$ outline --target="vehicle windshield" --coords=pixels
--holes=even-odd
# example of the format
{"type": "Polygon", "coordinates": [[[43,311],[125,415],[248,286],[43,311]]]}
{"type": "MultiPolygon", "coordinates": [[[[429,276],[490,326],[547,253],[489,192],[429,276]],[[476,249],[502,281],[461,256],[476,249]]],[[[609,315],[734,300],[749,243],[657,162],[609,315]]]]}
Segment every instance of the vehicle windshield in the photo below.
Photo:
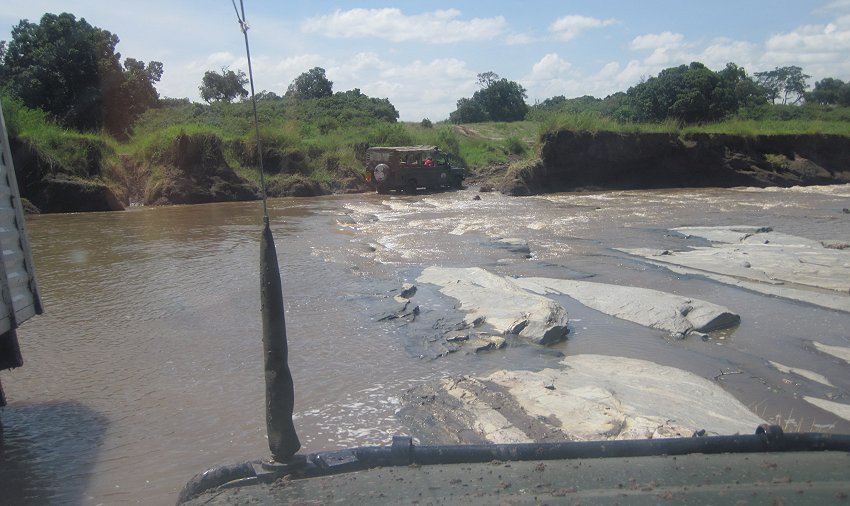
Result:
{"type": "Polygon", "coordinates": [[[506,2],[375,5],[370,2],[115,1],[111,2],[6,1],[0,9],[0,104],[3,116],[3,176],[0,207],[4,263],[0,281],[0,487],[8,504],[173,504],[187,479],[212,466],[270,456],[266,351],[263,344],[267,288],[257,258],[274,249],[286,317],[266,318],[284,329],[300,455],[391,443],[393,436],[410,436],[416,446],[634,440],[744,434],[767,422],[792,433],[850,434],[850,114],[850,6],[835,1],[666,5],[659,2],[506,2]],[[42,298],[44,313],[21,318],[15,308],[24,287],[42,298]],[[7,232],[25,226],[26,246],[7,232]]]}

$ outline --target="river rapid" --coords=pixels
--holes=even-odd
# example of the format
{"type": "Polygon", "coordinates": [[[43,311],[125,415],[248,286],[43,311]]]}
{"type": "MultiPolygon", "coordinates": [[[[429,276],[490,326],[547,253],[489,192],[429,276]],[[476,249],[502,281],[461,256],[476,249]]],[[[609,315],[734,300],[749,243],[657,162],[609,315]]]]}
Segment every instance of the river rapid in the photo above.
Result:
{"type": "MultiPolygon", "coordinates": [[[[850,381],[847,364],[813,352],[810,341],[850,347],[850,317],[848,313],[764,295],[692,275],[677,274],[616,250],[631,248],[676,249],[683,245],[670,228],[688,226],[754,225],[815,240],[850,240],[850,185],[784,189],[700,189],[559,194],[521,198],[470,190],[414,196],[351,195],[269,201],[271,220],[281,265],[296,399],[296,426],[305,452],[388,443],[392,435],[406,432],[395,416],[405,390],[448,375],[485,374],[501,369],[543,369],[558,361],[557,354],[593,353],[641,358],[713,378],[760,417],[807,430],[850,432],[850,423],[801,400],[807,394],[847,403],[850,381]],[[428,266],[479,267],[503,275],[583,279],[663,290],[724,305],[741,315],[740,326],[700,339],[671,340],[663,333],[599,313],[563,296],[558,300],[569,312],[570,340],[546,349],[519,343],[483,354],[455,353],[440,358],[423,352],[428,328],[379,319],[395,308],[391,296],[428,266]],[[775,370],[768,360],[825,374],[833,388],[775,370]],[[528,240],[530,255],[508,250],[493,239],[510,237],[528,240]]],[[[18,330],[25,367],[0,373],[10,404],[0,412],[0,497],[9,504],[173,504],[181,487],[192,475],[212,466],[267,456],[259,299],[260,202],[131,209],[125,212],[34,216],[27,219],[45,311],[18,330]]],[[[423,285],[417,297],[424,317],[461,318],[452,301],[423,285]]]]}

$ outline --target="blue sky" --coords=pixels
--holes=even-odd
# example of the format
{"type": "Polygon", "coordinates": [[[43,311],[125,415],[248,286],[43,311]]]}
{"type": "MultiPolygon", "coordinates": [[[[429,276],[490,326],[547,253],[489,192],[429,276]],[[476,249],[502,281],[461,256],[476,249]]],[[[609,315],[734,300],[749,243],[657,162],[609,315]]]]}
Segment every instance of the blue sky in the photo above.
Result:
{"type": "MultiPolygon", "coordinates": [[[[390,99],[405,121],[446,119],[458,99],[475,93],[477,73],[492,71],[527,88],[529,104],[557,95],[572,97],[588,94],[600,97],[623,90],[667,67],[699,61],[716,70],[733,61],[751,73],[796,64],[815,81],[830,76],[850,81],[850,0],[796,1],[684,1],[680,0],[604,1],[375,2],[325,1],[286,2],[245,0],[257,92],[265,89],[282,94],[293,79],[313,66],[323,67],[337,92],[357,88],[371,96],[390,99]]],[[[121,55],[163,62],[165,73],[158,87],[161,96],[199,98],[198,86],[205,71],[224,67],[247,70],[243,42],[230,0],[62,1],[30,0],[0,2],[0,39],[9,39],[11,29],[21,18],[36,22],[46,12],[69,12],[119,36],[121,55]]]]}

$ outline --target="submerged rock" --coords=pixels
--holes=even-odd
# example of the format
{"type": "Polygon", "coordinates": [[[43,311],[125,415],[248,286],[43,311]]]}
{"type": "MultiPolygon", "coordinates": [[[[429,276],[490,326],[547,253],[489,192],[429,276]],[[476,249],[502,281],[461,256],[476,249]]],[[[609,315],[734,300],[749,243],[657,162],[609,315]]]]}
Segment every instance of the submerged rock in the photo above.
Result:
{"type": "Polygon", "coordinates": [[[768,363],[780,372],[787,374],[794,374],[833,388],[835,387],[826,377],[821,374],[801,368],[790,367],[774,361],[768,361],[768,363]]]}
{"type": "Polygon", "coordinates": [[[506,346],[506,342],[505,338],[498,336],[492,336],[484,334],[469,340],[464,344],[476,353],[486,351],[497,349],[501,349],[506,346]]]}
{"type": "Polygon", "coordinates": [[[804,400],[809,403],[834,414],[846,420],[850,421],[850,405],[808,396],[803,396],[804,400]]]}
{"type": "Polygon", "coordinates": [[[400,292],[393,298],[397,301],[401,303],[408,301],[416,294],[417,288],[416,286],[409,283],[404,283],[400,292]]]}
{"type": "Polygon", "coordinates": [[[846,362],[850,365],[850,347],[835,346],[823,344],[816,341],[811,342],[817,350],[823,353],[829,354],[846,362]]]}
{"type": "Polygon", "coordinates": [[[527,241],[520,238],[500,238],[493,241],[496,245],[512,252],[525,255],[530,256],[531,252],[527,241]]]}

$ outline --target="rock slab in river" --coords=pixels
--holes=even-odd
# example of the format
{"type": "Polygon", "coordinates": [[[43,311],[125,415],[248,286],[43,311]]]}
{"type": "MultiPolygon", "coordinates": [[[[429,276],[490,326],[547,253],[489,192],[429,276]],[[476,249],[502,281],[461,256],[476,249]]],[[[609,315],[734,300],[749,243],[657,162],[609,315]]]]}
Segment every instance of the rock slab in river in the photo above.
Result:
{"type": "Polygon", "coordinates": [[[498,371],[484,378],[462,377],[446,379],[411,389],[404,396],[404,407],[398,415],[413,429],[414,434],[428,444],[505,443],[544,441],[635,439],[666,437],[687,437],[702,429],[711,434],[751,433],[763,421],[714,382],[683,370],[643,360],[604,355],[578,355],[565,358],[560,367],[538,371],[498,371]]]}
{"type": "Polygon", "coordinates": [[[438,285],[442,293],[460,301],[460,309],[467,313],[465,320],[470,323],[483,316],[497,331],[507,334],[516,334],[537,344],[546,345],[564,340],[568,331],[566,311],[561,305],[546,297],[528,292],[511,279],[496,275],[480,268],[449,268],[429,267],[417,278],[417,282],[438,285]]]}
{"type": "Polygon", "coordinates": [[[522,278],[515,280],[516,284],[541,295],[554,292],[567,295],[587,306],[607,314],[652,328],[666,331],[676,337],[682,337],[691,332],[709,332],[738,325],[741,317],[725,307],[701,300],[649,289],[592,282],[544,278],[522,278]]]}
{"type": "Polygon", "coordinates": [[[823,242],[774,231],[771,227],[735,226],[717,227],[681,227],[673,230],[688,237],[695,236],[711,240],[710,247],[694,247],[686,251],[662,252],[645,248],[619,249],[624,252],[644,258],[653,264],[665,267],[674,272],[699,275],[759,292],[802,301],[850,313],[850,250],[824,246],[823,242]]]}

